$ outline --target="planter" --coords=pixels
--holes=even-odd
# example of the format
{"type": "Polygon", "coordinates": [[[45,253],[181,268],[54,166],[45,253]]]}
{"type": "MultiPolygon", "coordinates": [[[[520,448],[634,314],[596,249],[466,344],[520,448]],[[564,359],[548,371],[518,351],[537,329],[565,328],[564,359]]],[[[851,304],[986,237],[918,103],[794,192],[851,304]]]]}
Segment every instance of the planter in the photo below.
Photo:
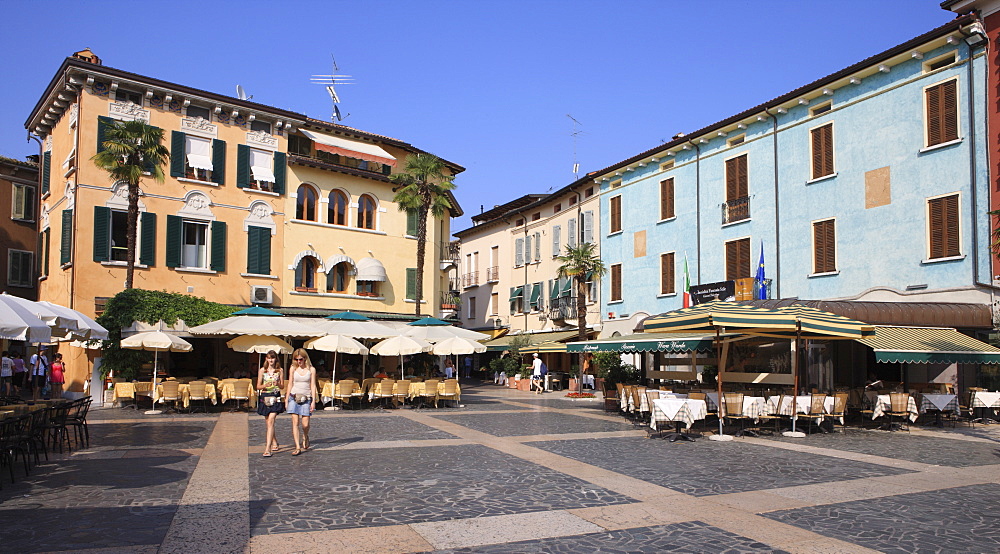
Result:
{"type": "Polygon", "coordinates": [[[521,378],[517,383],[517,389],[521,391],[530,391],[531,382],[531,378],[521,378]]]}
{"type": "Polygon", "coordinates": [[[518,382],[520,381],[514,378],[516,377],[512,376],[508,376],[507,382],[508,386],[509,387],[513,389],[518,389],[518,382]]]}
{"type": "Polygon", "coordinates": [[[596,378],[595,376],[595,392],[600,391],[604,391],[604,378],[596,378]]]}
{"type": "Polygon", "coordinates": [[[569,385],[567,389],[568,392],[575,392],[579,391],[579,378],[569,378],[569,385]]]}

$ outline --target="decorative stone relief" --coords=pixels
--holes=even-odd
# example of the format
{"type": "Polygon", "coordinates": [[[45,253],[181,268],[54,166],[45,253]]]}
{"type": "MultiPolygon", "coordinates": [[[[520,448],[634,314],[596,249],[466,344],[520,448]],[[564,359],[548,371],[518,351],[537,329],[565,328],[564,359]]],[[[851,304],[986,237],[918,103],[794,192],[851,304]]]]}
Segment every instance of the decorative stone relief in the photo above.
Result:
{"type": "Polygon", "coordinates": [[[263,131],[249,131],[247,134],[247,145],[263,148],[271,150],[276,150],[278,145],[278,139],[267,132],[263,131]]]}
{"type": "Polygon", "coordinates": [[[50,219],[49,215],[50,207],[47,203],[42,205],[40,212],[40,230],[44,230],[50,227],[50,219]]]}
{"type": "Polygon", "coordinates": [[[67,202],[68,209],[72,209],[75,204],[75,184],[71,181],[66,181],[64,191],[64,197],[66,198],[67,202]]]}
{"type": "Polygon", "coordinates": [[[212,203],[208,196],[201,192],[197,191],[191,191],[185,197],[183,208],[177,212],[177,215],[201,219],[214,220],[215,217],[211,210],[212,203]]]}
{"type": "Polygon", "coordinates": [[[125,121],[140,120],[149,123],[150,116],[150,112],[144,109],[139,105],[129,102],[113,102],[109,104],[109,117],[116,119],[125,121]]]}
{"type": "Polygon", "coordinates": [[[218,136],[218,127],[205,119],[197,116],[193,118],[181,118],[181,131],[188,133],[215,138],[218,136]]]}
{"type": "MultiPolygon", "coordinates": [[[[117,182],[112,188],[112,195],[105,203],[106,207],[114,209],[128,210],[128,184],[123,182],[117,182]]],[[[145,195],[140,187],[139,192],[139,211],[146,211],[146,207],[141,198],[145,195]]]]}
{"type": "Polygon", "coordinates": [[[70,107],[69,114],[69,124],[71,128],[75,128],[77,124],[78,120],[79,104],[74,102],[70,107]]]}
{"type": "Polygon", "coordinates": [[[244,231],[248,231],[249,226],[263,227],[271,229],[271,234],[276,235],[276,225],[272,216],[274,212],[273,208],[266,202],[262,201],[254,201],[249,208],[249,214],[244,220],[244,231]]]}
{"type": "Polygon", "coordinates": [[[53,138],[51,134],[49,134],[45,139],[44,147],[44,151],[49,152],[51,152],[53,148],[53,138]]]}

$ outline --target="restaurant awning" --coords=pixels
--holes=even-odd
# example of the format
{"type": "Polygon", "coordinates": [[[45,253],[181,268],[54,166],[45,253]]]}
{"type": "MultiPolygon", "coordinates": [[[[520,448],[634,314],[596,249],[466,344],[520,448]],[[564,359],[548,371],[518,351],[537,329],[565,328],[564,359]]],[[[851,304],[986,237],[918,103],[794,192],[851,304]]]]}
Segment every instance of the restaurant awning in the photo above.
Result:
{"type": "Polygon", "coordinates": [[[712,351],[714,335],[707,335],[703,333],[641,333],[639,334],[614,337],[600,340],[568,343],[567,352],[673,352],[712,351]]]}
{"type": "Polygon", "coordinates": [[[529,346],[536,345],[546,342],[559,342],[577,336],[577,331],[559,331],[543,333],[538,333],[511,335],[510,334],[482,343],[487,346],[487,351],[500,351],[507,350],[511,341],[516,337],[521,337],[526,336],[529,340],[529,346]]]}
{"type": "Polygon", "coordinates": [[[358,281],[369,281],[383,282],[387,281],[387,276],[385,268],[381,262],[374,258],[366,257],[357,261],[356,269],[357,269],[355,279],[358,281]]]}
{"type": "Polygon", "coordinates": [[[568,351],[568,345],[564,343],[553,341],[548,341],[535,345],[520,349],[522,354],[537,353],[564,353],[568,351]]]}
{"type": "Polygon", "coordinates": [[[982,363],[993,364],[1000,363],[1000,349],[963,334],[951,328],[927,328],[876,326],[875,336],[857,339],[857,341],[875,350],[876,362],[921,363],[982,363]]]}
{"type": "Polygon", "coordinates": [[[368,161],[376,162],[392,166],[396,166],[396,159],[382,148],[374,144],[350,140],[314,131],[299,128],[300,132],[314,141],[317,149],[322,151],[368,161]]]}

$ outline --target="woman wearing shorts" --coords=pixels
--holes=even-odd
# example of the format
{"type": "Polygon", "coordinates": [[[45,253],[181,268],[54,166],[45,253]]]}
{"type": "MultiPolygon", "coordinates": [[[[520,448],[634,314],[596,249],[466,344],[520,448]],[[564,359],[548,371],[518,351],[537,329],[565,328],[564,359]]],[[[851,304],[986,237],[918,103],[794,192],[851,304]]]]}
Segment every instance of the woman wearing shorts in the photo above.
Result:
{"type": "Polygon", "coordinates": [[[282,391],[284,383],[282,376],[282,370],[277,363],[277,353],[273,350],[267,352],[264,364],[258,371],[257,388],[259,392],[257,407],[257,412],[266,419],[266,437],[263,457],[271,457],[273,452],[280,451],[280,447],[275,435],[274,425],[277,415],[285,411],[282,399],[282,391]]]}
{"type": "Polygon", "coordinates": [[[312,365],[307,353],[304,349],[300,348],[293,351],[292,360],[287,387],[286,409],[292,416],[294,448],[292,455],[296,456],[309,449],[309,421],[316,404],[315,400],[318,395],[316,388],[316,370],[312,365]],[[301,426],[301,440],[300,437],[300,424],[301,426]]]}

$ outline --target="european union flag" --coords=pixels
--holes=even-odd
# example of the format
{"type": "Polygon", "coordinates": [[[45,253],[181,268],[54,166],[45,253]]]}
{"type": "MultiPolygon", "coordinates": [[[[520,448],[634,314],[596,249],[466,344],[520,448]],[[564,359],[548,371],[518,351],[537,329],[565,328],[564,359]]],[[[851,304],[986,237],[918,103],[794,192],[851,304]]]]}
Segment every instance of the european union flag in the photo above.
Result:
{"type": "Polygon", "coordinates": [[[763,242],[761,241],[760,257],[759,259],[758,268],[755,277],[757,289],[756,299],[766,299],[767,297],[765,283],[765,272],[764,253],[763,242]]]}

